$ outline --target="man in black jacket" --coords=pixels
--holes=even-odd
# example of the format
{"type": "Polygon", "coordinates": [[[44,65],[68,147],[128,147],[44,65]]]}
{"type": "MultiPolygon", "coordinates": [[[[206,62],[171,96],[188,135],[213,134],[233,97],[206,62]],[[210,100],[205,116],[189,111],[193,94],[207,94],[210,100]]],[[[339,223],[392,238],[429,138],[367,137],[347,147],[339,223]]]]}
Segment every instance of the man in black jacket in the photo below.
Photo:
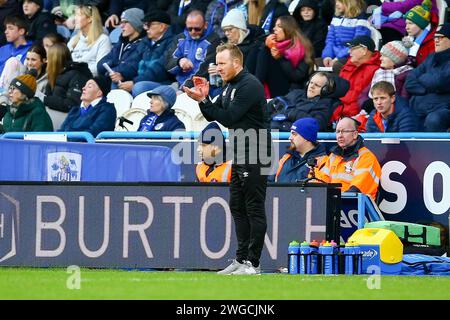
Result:
{"type": "Polygon", "coordinates": [[[243,69],[243,56],[238,47],[232,44],[225,44],[218,47],[216,53],[217,71],[226,84],[223,92],[214,103],[208,99],[209,85],[204,78],[204,84],[199,84],[194,88],[184,87],[185,92],[192,98],[199,102],[201,112],[209,122],[215,120],[230,129],[230,142],[234,151],[230,189],[230,207],[235,223],[238,246],[235,260],[218,274],[259,274],[261,270],[259,265],[266,229],[265,201],[268,172],[264,172],[266,166],[270,165],[270,134],[268,128],[268,118],[266,112],[266,101],[262,84],[252,75],[247,71],[243,69]]]}
{"type": "Polygon", "coordinates": [[[268,107],[271,114],[271,128],[283,131],[290,131],[291,126],[296,120],[307,117],[314,117],[318,122],[320,132],[327,131],[329,121],[334,108],[341,103],[339,98],[344,96],[347,92],[349,88],[349,82],[344,79],[325,72],[315,72],[309,79],[306,85],[306,89],[294,89],[284,96],[276,97],[269,102],[268,107]]]}

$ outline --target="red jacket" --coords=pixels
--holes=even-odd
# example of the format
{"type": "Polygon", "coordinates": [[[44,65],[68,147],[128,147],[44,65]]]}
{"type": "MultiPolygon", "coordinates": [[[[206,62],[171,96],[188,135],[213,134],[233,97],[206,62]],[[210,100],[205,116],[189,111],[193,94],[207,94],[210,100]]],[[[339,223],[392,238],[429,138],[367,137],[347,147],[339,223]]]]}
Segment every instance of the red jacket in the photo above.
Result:
{"type": "Polygon", "coordinates": [[[350,83],[350,88],[344,97],[340,98],[342,105],[335,109],[332,116],[331,121],[335,121],[345,116],[349,116],[350,117],[356,115],[360,112],[362,103],[368,99],[369,99],[368,94],[373,76],[375,72],[380,66],[380,53],[376,50],[371,58],[363,64],[359,66],[357,66],[351,62],[349,58],[341,70],[339,76],[349,81],[350,83]]]}
{"type": "Polygon", "coordinates": [[[420,47],[418,51],[416,56],[417,66],[421,64],[427,57],[430,53],[434,53],[435,51],[435,47],[434,36],[436,29],[434,26],[432,29],[425,38],[420,47]]]}

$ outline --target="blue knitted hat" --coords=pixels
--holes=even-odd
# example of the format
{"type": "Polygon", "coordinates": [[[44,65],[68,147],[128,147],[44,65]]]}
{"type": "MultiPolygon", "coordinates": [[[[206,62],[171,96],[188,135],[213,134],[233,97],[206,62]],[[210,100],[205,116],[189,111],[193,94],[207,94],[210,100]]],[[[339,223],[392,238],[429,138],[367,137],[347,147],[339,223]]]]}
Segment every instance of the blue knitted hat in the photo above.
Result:
{"type": "Polygon", "coordinates": [[[319,128],[317,121],[315,118],[302,118],[297,120],[293,123],[291,127],[291,131],[295,131],[299,134],[305,139],[312,142],[316,142],[317,140],[317,135],[319,128]]]}
{"type": "Polygon", "coordinates": [[[213,144],[223,146],[225,145],[225,139],[222,132],[220,127],[219,126],[216,122],[211,122],[203,129],[201,133],[198,141],[204,144],[213,144]],[[217,141],[217,139],[219,139],[222,141],[217,141]]]}

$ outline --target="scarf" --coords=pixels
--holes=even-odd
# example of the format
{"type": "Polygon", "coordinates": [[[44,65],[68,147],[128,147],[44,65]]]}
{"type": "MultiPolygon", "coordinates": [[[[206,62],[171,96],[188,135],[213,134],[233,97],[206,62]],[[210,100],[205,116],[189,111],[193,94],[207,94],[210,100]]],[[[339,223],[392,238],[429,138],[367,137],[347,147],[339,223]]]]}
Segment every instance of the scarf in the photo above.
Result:
{"type": "Polygon", "coordinates": [[[429,23],[428,25],[422,32],[414,41],[413,45],[412,46],[409,50],[409,56],[416,57],[422,43],[430,31],[431,30],[431,26],[429,23]]]}
{"type": "Polygon", "coordinates": [[[278,42],[276,43],[276,47],[281,55],[290,61],[295,69],[298,65],[303,59],[305,55],[305,48],[300,41],[301,40],[297,40],[290,48],[291,40],[283,40],[285,41],[278,42]]]}

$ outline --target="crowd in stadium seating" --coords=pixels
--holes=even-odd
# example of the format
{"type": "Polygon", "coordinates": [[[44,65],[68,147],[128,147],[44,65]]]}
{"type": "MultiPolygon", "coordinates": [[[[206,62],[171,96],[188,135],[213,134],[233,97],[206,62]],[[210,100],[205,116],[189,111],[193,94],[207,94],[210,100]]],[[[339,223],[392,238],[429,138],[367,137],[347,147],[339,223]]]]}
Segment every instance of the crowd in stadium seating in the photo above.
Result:
{"type": "MultiPolygon", "coordinates": [[[[244,65],[264,86],[272,128],[289,132],[292,124],[300,118],[313,117],[319,122],[319,131],[334,131],[338,120],[344,117],[353,117],[360,122],[358,132],[393,132],[408,131],[447,132],[450,128],[450,25],[445,23],[445,0],[404,0],[400,1],[356,0],[0,0],[0,117],[3,121],[2,131],[65,130],[61,126],[68,116],[84,116],[95,110],[97,106],[83,107],[82,91],[93,77],[100,80],[92,82],[106,97],[107,93],[97,85],[107,79],[112,83],[108,89],[123,89],[135,96],[162,86],[170,86],[179,94],[183,92],[183,86],[193,87],[193,76],[205,77],[211,84],[210,96],[221,95],[224,84],[217,73],[215,63],[215,49],[222,41],[236,44],[244,54],[244,65]],[[26,118],[22,126],[12,125],[26,104],[43,114],[43,125],[31,126],[31,118],[26,118]],[[392,83],[393,91],[385,84],[377,87],[378,82],[392,83]],[[47,124],[47,116],[51,118],[52,126],[47,124]],[[20,100],[13,95],[21,91],[20,100]],[[19,87],[26,82],[24,93],[19,87]],[[29,90],[35,92],[30,98],[29,90]]],[[[177,124],[179,120],[169,107],[166,111],[177,124]]],[[[165,123],[153,113],[152,122],[165,123]]],[[[165,128],[154,123],[145,129],[158,127],[165,128]]]]}

